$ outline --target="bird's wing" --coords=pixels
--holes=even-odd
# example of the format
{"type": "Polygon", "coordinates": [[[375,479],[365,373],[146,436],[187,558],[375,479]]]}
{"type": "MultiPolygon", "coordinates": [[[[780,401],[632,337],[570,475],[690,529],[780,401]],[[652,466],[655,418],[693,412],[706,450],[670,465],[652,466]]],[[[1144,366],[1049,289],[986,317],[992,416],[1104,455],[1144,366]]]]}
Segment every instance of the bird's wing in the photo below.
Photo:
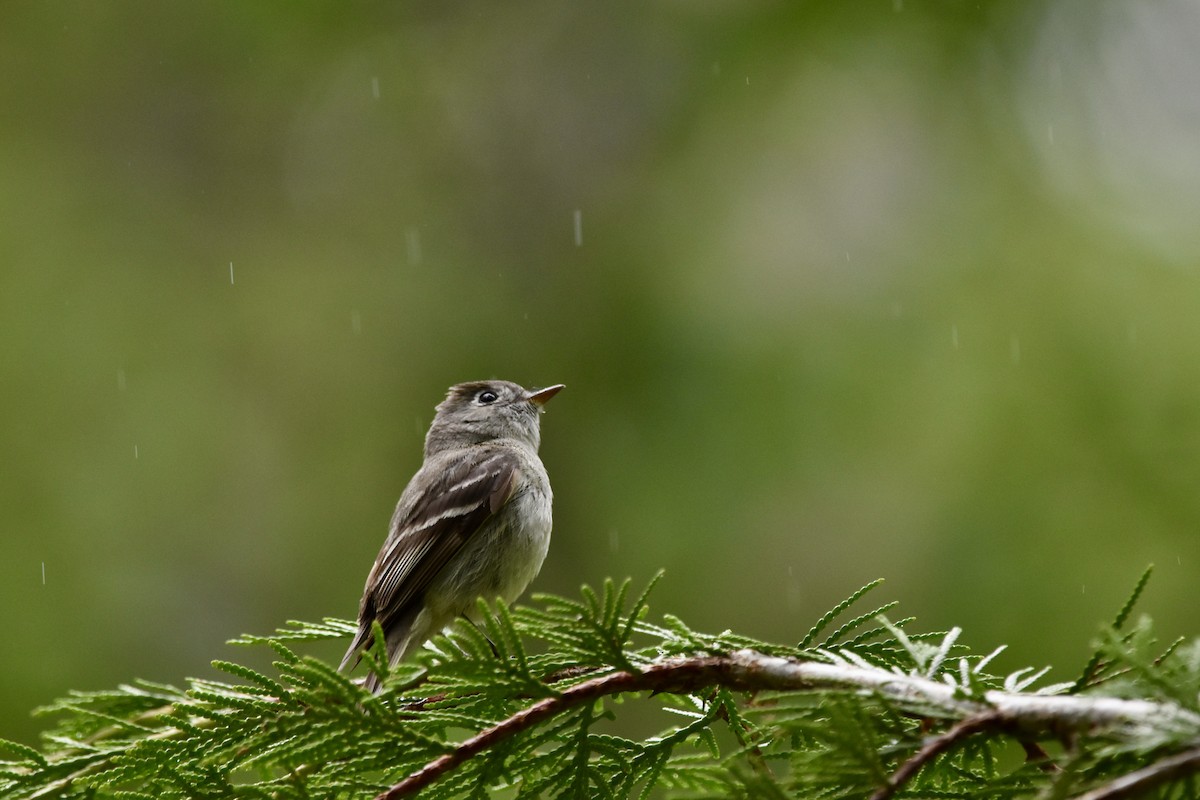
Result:
{"type": "Polygon", "coordinates": [[[486,521],[509,501],[518,482],[519,462],[515,455],[505,450],[482,450],[473,457],[462,458],[460,452],[445,463],[426,464],[433,478],[419,494],[406,503],[402,501],[392,524],[392,529],[368,579],[368,586],[373,587],[364,598],[364,613],[368,602],[373,606],[370,618],[363,614],[360,620],[369,629],[371,618],[378,619],[385,629],[394,618],[405,612],[411,603],[419,600],[434,578],[486,521]]]}

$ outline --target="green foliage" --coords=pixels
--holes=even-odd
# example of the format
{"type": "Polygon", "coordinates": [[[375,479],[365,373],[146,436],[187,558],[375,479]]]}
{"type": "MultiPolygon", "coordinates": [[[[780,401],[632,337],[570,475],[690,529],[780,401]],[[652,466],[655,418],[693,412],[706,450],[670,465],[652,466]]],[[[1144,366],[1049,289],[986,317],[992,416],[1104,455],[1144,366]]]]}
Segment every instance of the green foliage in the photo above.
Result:
{"type": "MultiPolygon", "coordinates": [[[[1148,583],[1153,571],[1153,565],[1148,565],[1140,577],[1130,595],[1118,613],[1111,626],[1112,631],[1119,631],[1125,624],[1148,583]]],[[[1094,652],[1073,686],[1072,691],[1077,692],[1087,687],[1098,675],[1104,667],[1103,660],[1106,648],[1101,647],[1094,652]]]]}
{"type": "MultiPolygon", "coordinates": [[[[1200,640],[1159,647],[1145,618],[1124,633],[1131,603],[1100,639],[1081,694],[1063,695],[1066,686],[1033,688],[1045,672],[1025,669],[1001,677],[984,671],[1000,649],[979,657],[962,645],[960,631],[918,635],[882,616],[891,603],[864,614],[851,613],[873,582],[821,618],[794,648],[694,631],[674,616],[648,621],[648,588],[630,602],[629,583],[606,582],[599,593],[585,586],[580,600],[541,596],[532,607],[487,606],[479,627],[462,622],[388,677],[380,695],[367,694],[357,682],[295,646],[352,634],[348,621],[292,622],[271,636],[242,636],[236,644],[271,648],[277,656],[271,676],[228,660],[213,663],[233,681],[191,680],[186,690],[140,681],[105,692],[75,692],[37,712],[56,720],[40,750],[0,740],[0,795],[7,798],[373,797],[430,766],[422,797],[756,797],[882,798],[896,791],[919,797],[1070,797],[1200,745],[1200,640]],[[634,698],[663,715],[653,736],[635,736],[621,714],[634,698]],[[1086,715],[1093,697],[1137,699],[1119,725],[1086,715]],[[1068,702],[1072,713],[1040,711],[1025,717],[1004,704],[1050,697],[1068,702]],[[808,665],[826,673],[806,673],[784,688],[766,672],[808,665]],[[821,640],[842,615],[850,618],[821,640]],[[1052,759],[1038,742],[1060,753],[1052,759]]],[[[1194,768],[1154,777],[1162,796],[1191,797],[1194,768]]]]}

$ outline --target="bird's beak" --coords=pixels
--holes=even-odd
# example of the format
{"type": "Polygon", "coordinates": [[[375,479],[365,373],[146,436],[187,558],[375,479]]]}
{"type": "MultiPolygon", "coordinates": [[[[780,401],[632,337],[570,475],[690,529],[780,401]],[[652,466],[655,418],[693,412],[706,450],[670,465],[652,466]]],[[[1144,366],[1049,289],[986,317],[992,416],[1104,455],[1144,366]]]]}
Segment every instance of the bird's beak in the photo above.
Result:
{"type": "Polygon", "coordinates": [[[526,399],[540,408],[563,388],[564,384],[558,384],[530,392],[526,399]]]}

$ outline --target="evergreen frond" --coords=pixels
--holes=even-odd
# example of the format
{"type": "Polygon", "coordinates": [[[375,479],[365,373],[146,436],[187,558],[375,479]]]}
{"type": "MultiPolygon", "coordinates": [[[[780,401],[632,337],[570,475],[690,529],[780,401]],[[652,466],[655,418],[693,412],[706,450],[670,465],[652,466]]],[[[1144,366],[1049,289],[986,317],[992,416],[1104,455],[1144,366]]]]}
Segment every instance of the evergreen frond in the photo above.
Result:
{"type": "Polygon", "coordinates": [[[358,626],[350,621],[326,617],[320,622],[308,622],[292,620],[287,621],[285,627],[277,629],[274,634],[267,636],[245,634],[230,641],[229,644],[251,646],[262,645],[272,641],[293,641],[302,642],[344,638],[355,634],[358,626]]]}
{"type": "MultiPolygon", "coordinates": [[[[1118,631],[1122,629],[1147,586],[1154,568],[1152,564],[1147,566],[1136,583],[1134,588],[1114,619],[1111,627],[1111,631],[1118,631]]],[[[1103,649],[1098,647],[1093,653],[1071,689],[1072,693],[1081,691],[1094,681],[1100,678],[1104,668],[1103,658],[1104,654],[1103,649]]]]}
{"type": "MultiPolygon", "coordinates": [[[[802,650],[812,645],[831,622],[846,611],[871,590],[885,582],[881,578],[870,582],[857,590],[821,617],[796,646],[797,648],[802,650]]],[[[826,646],[837,639],[836,634],[825,642],[826,646]]],[[[872,613],[870,618],[883,613],[882,609],[872,613]]]]}
{"type": "MultiPolygon", "coordinates": [[[[240,636],[238,645],[265,647],[275,656],[271,672],[214,660],[225,680],[191,679],[184,688],[140,681],[101,692],[73,692],[36,712],[53,721],[39,748],[0,740],[0,797],[125,798],[132,800],[214,797],[290,799],[400,797],[419,791],[423,798],[549,797],[622,798],[982,798],[1068,797],[1128,782],[1162,797],[1194,797],[1200,770],[1200,639],[1177,640],[1162,649],[1147,619],[1128,624],[1146,576],[1099,641],[1085,690],[1064,696],[1055,685],[1034,690],[1045,671],[1027,668],[996,676],[986,669],[1002,647],[975,654],[962,644],[959,630],[918,633],[885,617],[893,602],[828,630],[879,582],[866,585],[819,619],[796,647],[761,642],[729,632],[706,634],[669,615],[650,619],[647,597],[658,576],[635,595],[628,580],[582,590],[580,599],[541,596],[533,606],[481,605],[478,624],[459,622],[386,679],[378,695],[303,650],[306,642],[352,636],[356,627],[348,621],[290,622],[271,636],[240,636]],[[636,727],[659,719],[653,734],[634,735],[625,713],[633,705],[645,706],[636,727]],[[1036,742],[1060,739],[1070,744],[1050,756],[1036,742]]],[[[364,654],[369,666],[389,675],[379,647],[364,654]]]]}

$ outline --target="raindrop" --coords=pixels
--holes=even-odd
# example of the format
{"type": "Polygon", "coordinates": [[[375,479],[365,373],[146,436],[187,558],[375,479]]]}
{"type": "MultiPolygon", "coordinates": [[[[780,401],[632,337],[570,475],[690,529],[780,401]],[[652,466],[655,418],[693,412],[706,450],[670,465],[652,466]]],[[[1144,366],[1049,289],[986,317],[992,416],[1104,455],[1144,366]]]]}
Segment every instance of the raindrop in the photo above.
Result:
{"type": "Polygon", "coordinates": [[[380,84],[378,76],[374,76],[376,77],[372,77],[371,83],[371,87],[373,98],[377,100],[380,98],[380,84]]]}
{"type": "Polygon", "coordinates": [[[794,577],[792,567],[788,567],[788,579],[786,587],[786,604],[789,611],[794,612],[799,610],[802,604],[802,599],[799,585],[794,577]]]}
{"type": "Polygon", "coordinates": [[[406,249],[409,266],[415,266],[420,264],[422,259],[421,244],[419,230],[415,227],[408,227],[405,232],[406,249]]]}
{"type": "Polygon", "coordinates": [[[959,337],[957,325],[952,325],[951,333],[952,345],[955,350],[959,349],[959,337]]]}
{"type": "Polygon", "coordinates": [[[46,585],[46,578],[45,563],[43,560],[41,563],[41,568],[42,586],[46,585]]]}
{"type": "Polygon", "coordinates": [[[139,454],[138,445],[135,444],[133,447],[133,451],[135,460],[139,458],[139,454]]]}
{"type": "Polygon", "coordinates": [[[582,227],[582,213],[580,209],[576,209],[573,213],[574,243],[576,247],[581,246],[583,234],[582,227]]]}
{"type": "Polygon", "coordinates": [[[231,260],[229,263],[229,268],[230,282],[232,286],[234,283],[234,264],[231,260]]]}

